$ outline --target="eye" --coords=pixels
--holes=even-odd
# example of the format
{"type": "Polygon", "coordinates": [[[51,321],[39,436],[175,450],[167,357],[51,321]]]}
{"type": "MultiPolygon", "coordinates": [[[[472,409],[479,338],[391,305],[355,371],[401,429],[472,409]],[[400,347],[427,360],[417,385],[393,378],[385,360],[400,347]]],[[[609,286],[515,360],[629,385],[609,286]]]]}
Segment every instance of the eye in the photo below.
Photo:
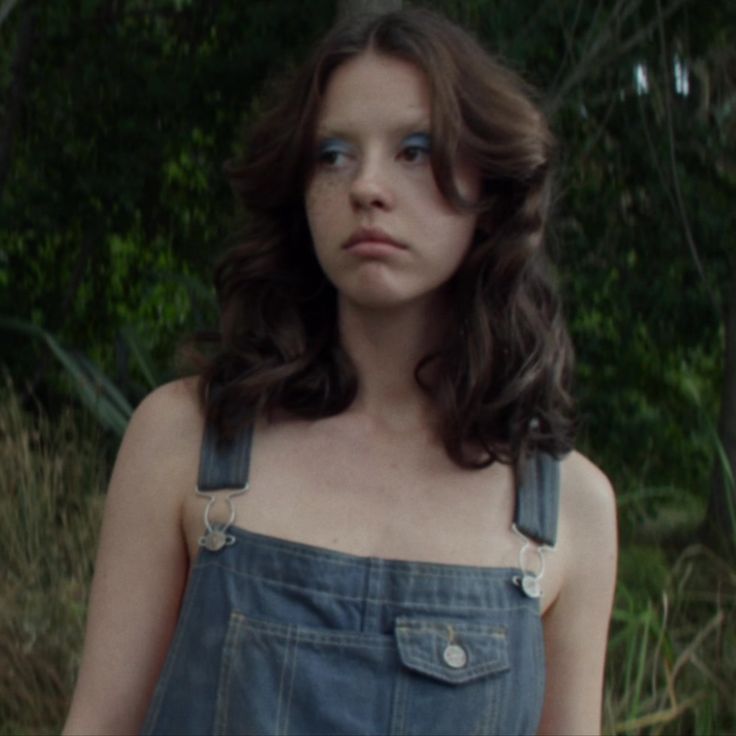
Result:
{"type": "Polygon", "coordinates": [[[431,140],[429,135],[425,133],[413,133],[402,141],[400,152],[400,158],[409,163],[421,163],[427,160],[431,152],[431,140]]]}
{"type": "Polygon", "coordinates": [[[350,145],[339,139],[330,138],[319,142],[317,146],[316,157],[316,163],[327,168],[338,168],[345,164],[347,159],[351,153],[350,145]]]}

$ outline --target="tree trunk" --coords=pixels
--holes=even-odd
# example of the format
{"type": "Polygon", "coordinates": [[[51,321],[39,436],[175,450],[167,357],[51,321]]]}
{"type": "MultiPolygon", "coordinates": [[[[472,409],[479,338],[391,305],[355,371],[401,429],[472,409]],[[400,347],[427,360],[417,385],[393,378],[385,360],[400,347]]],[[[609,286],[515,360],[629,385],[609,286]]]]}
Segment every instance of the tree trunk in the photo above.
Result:
{"type": "Polygon", "coordinates": [[[339,17],[343,17],[368,13],[380,13],[400,10],[402,6],[402,0],[339,0],[338,5],[338,13],[339,17]]]}
{"type": "Polygon", "coordinates": [[[725,322],[725,360],[720,415],[718,429],[719,442],[714,469],[710,500],[705,521],[705,528],[708,540],[725,550],[736,552],[736,260],[732,265],[730,299],[725,322]]]}
{"type": "Polygon", "coordinates": [[[0,202],[1,204],[5,184],[9,175],[12,159],[12,150],[15,137],[20,121],[23,102],[25,96],[27,75],[30,64],[35,28],[35,4],[32,0],[28,0],[22,8],[22,15],[19,26],[17,43],[11,66],[11,80],[6,109],[5,124],[0,134],[0,202]]]}

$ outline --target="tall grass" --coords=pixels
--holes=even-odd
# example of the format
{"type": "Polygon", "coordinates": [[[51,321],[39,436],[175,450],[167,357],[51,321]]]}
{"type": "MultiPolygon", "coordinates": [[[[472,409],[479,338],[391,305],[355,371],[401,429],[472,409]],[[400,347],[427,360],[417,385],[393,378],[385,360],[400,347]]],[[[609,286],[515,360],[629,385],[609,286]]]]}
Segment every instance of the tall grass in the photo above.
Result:
{"type": "Polygon", "coordinates": [[[609,642],[605,702],[605,720],[607,733],[643,734],[731,734],[736,732],[736,701],[733,690],[736,679],[736,567],[702,545],[693,545],[680,552],[669,567],[662,582],[657,582],[658,572],[654,571],[648,588],[641,585],[641,564],[656,568],[667,558],[654,546],[640,545],[630,549],[622,548],[622,567],[609,642]]]}
{"type": "MultiPolygon", "coordinates": [[[[108,465],[94,429],[81,427],[79,415],[69,412],[52,422],[40,412],[24,411],[11,387],[0,388],[0,657],[0,736],[58,732],[64,719],[81,651],[87,592],[93,563],[108,465]]],[[[723,734],[736,732],[736,566],[701,545],[668,552],[659,539],[622,545],[618,590],[609,645],[604,711],[604,731],[609,734],[723,734]]],[[[695,518],[702,507],[692,506],[689,513],[695,518]]]]}
{"type": "Polygon", "coordinates": [[[51,733],[59,731],[66,711],[81,649],[87,593],[95,554],[107,464],[92,431],[80,427],[80,416],[67,411],[52,423],[43,413],[24,411],[15,392],[6,384],[0,390],[0,734],[51,733]]]}

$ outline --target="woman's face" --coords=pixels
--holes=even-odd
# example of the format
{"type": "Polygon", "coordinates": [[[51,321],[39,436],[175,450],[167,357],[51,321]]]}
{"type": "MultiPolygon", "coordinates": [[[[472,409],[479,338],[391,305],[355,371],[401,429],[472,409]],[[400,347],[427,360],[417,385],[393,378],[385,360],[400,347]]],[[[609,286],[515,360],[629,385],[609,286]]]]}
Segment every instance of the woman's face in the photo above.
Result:
{"type": "MultiPolygon", "coordinates": [[[[475,231],[476,215],[458,212],[444,199],[436,185],[430,163],[432,140],[429,85],[424,73],[414,64],[389,56],[366,52],[339,66],[330,77],[318,117],[313,169],[306,190],[306,212],[317,258],[342,299],[364,307],[383,308],[434,300],[462,262],[475,231]]],[[[460,194],[471,201],[479,195],[480,175],[471,164],[462,164],[454,173],[460,194]]]]}

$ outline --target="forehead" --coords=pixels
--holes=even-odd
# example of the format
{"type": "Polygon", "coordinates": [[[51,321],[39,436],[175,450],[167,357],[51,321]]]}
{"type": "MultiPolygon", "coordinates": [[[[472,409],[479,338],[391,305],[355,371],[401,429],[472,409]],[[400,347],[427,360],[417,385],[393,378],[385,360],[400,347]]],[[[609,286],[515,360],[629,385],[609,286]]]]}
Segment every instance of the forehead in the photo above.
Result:
{"type": "Polygon", "coordinates": [[[319,109],[317,125],[321,128],[339,128],[352,125],[370,126],[378,120],[389,118],[396,124],[422,122],[429,124],[431,102],[429,84],[425,73],[414,63],[384,54],[369,51],[352,58],[336,68],[329,77],[319,109]]]}

